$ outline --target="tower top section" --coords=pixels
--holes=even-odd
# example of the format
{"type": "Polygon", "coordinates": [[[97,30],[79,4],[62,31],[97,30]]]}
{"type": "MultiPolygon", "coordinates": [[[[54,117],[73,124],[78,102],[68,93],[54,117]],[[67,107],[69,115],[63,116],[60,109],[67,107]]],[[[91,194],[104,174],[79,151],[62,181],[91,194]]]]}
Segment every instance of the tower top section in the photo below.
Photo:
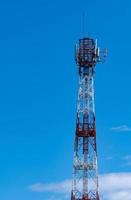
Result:
{"type": "Polygon", "coordinates": [[[86,68],[90,67],[94,68],[96,64],[96,63],[103,62],[105,61],[106,55],[106,49],[103,49],[102,53],[100,50],[101,49],[97,47],[97,39],[94,40],[94,39],[87,37],[80,39],[78,44],[76,44],[75,49],[75,59],[77,64],[81,69],[81,67],[86,68]]]}

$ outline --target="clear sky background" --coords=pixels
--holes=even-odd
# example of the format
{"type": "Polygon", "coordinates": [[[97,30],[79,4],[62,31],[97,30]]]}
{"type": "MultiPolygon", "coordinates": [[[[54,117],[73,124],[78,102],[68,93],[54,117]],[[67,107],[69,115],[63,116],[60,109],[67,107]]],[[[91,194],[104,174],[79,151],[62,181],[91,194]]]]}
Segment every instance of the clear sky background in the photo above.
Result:
{"type": "MultiPolygon", "coordinates": [[[[73,149],[74,139],[77,96],[77,68],[74,61],[74,46],[78,39],[83,37],[82,24],[82,16],[85,11],[87,16],[86,29],[86,33],[93,37],[98,39],[100,48],[108,47],[108,55],[106,64],[97,65],[95,77],[95,99],[97,126],[97,138],[99,170],[100,179],[104,181],[108,188],[109,181],[108,177],[110,177],[118,183],[121,175],[127,184],[126,178],[131,176],[131,78],[131,4],[130,0],[70,0],[63,1],[57,0],[39,0],[35,1],[27,0],[0,1],[0,164],[0,200],[59,200],[70,199],[68,196],[70,189],[65,190],[65,186],[61,190],[61,185],[72,178],[73,149]],[[35,184],[40,182],[39,186],[35,184]]],[[[122,200],[123,198],[131,200],[131,187],[121,186],[114,191],[115,200],[122,200]]],[[[114,200],[112,194],[111,188],[107,196],[103,196],[102,200],[114,200]]],[[[100,195],[105,195],[103,190],[100,195]]]]}

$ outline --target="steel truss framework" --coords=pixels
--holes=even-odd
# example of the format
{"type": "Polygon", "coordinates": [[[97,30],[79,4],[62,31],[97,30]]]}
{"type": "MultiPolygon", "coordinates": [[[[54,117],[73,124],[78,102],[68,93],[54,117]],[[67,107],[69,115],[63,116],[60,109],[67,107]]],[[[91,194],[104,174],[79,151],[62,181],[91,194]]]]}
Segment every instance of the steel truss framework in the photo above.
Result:
{"type": "MultiPolygon", "coordinates": [[[[76,129],[75,136],[74,153],[73,176],[73,186],[71,196],[71,200],[99,200],[98,187],[98,183],[97,160],[96,137],[95,109],[94,104],[94,69],[97,62],[100,62],[100,51],[97,47],[97,43],[94,39],[88,38],[79,39],[79,43],[76,47],[76,62],[78,66],[79,81],[78,88],[77,114],[76,119],[76,129]]],[[[104,59],[106,55],[106,51],[104,49],[103,57],[104,59]]]]}

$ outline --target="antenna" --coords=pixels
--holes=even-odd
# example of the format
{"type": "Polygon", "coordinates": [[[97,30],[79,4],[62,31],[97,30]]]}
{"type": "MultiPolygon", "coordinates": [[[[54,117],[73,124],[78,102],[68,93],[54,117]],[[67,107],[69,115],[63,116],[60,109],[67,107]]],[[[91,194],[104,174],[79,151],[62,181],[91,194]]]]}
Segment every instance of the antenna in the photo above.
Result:
{"type": "Polygon", "coordinates": [[[82,18],[82,34],[84,38],[85,36],[85,13],[83,13],[82,18]]]}
{"type": "Polygon", "coordinates": [[[83,11],[82,18],[82,36],[85,37],[86,36],[86,32],[87,20],[87,14],[84,12],[83,11]]]}

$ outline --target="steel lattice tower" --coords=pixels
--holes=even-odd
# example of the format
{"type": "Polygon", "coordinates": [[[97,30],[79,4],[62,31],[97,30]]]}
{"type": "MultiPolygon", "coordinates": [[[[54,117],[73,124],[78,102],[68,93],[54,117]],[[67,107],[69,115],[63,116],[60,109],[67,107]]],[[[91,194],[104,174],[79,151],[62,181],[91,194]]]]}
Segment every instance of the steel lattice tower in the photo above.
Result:
{"type": "Polygon", "coordinates": [[[73,176],[73,186],[71,196],[71,200],[99,200],[98,185],[97,159],[96,136],[95,108],[94,105],[94,75],[95,65],[106,58],[106,51],[105,48],[101,54],[100,50],[97,46],[97,40],[89,38],[84,38],[79,40],[79,44],[76,47],[76,63],[78,66],[78,73],[79,77],[78,92],[77,111],[76,122],[75,143],[74,148],[74,153],[73,176]],[[100,55],[102,55],[102,60],[100,55]]]}

